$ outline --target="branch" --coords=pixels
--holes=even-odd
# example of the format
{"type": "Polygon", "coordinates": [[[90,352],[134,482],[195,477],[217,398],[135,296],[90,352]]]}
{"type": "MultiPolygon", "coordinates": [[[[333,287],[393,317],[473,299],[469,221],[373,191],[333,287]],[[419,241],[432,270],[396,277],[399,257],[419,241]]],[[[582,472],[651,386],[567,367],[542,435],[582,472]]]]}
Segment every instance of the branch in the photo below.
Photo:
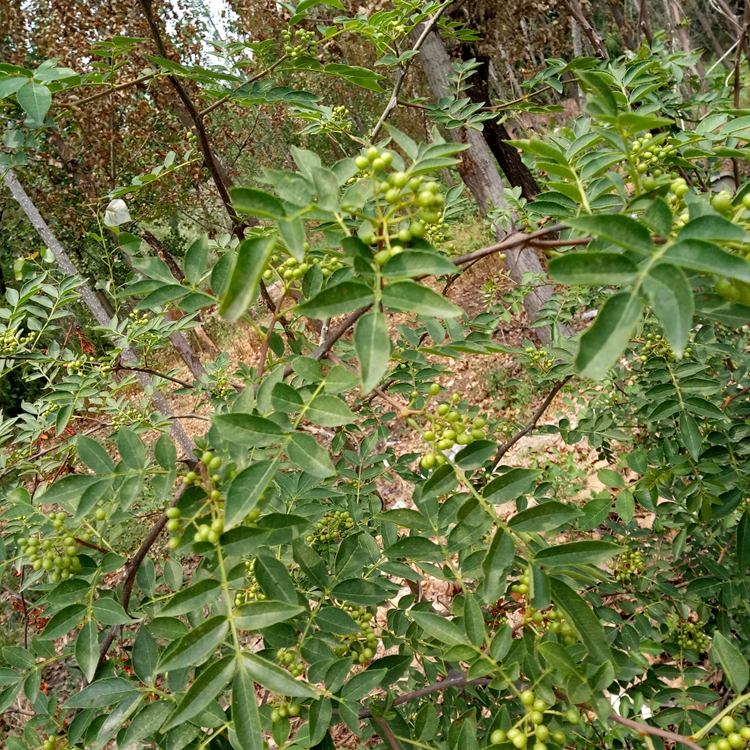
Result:
{"type": "Polygon", "coordinates": [[[613,712],[608,717],[609,720],[615,722],[632,729],[642,735],[649,735],[656,736],[686,745],[694,750],[703,750],[700,745],[684,736],[679,734],[630,719],[613,712]]]}
{"type": "Polygon", "coordinates": [[[495,455],[490,471],[494,470],[508,450],[527,434],[532,431],[556,395],[573,376],[571,374],[562,380],[557,382],[532,417],[531,421],[521,430],[516,433],[506,442],[499,446],[495,455]]]}
{"type": "MultiPolygon", "coordinates": [[[[390,99],[372,132],[370,139],[370,143],[374,142],[391,113],[399,104],[398,96],[406,76],[407,69],[412,57],[407,60],[403,65],[398,68],[396,79],[390,99]]],[[[425,23],[421,33],[411,49],[412,52],[418,52],[427,37],[432,31],[446,8],[452,0],[448,0],[441,8],[437,10],[429,20],[425,23]]]]}
{"type": "Polygon", "coordinates": [[[147,367],[140,367],[126,366],[119,364],[116,370],[124,370],[136,372],[141,372],[153,375],[165,380],[173,382],[185,388],[191,389],[195,387],[193,384],[165,374],[147,367]]]}
{"type": "Polygon", "coordinates": [[[98,93],[85,98],[53,105],[65,108],[74,106],[78,107],[84,104],[87,104],[112,94],[144,82],[149,80],[161,74],[161,71],[157,71],[112,87],[108,87],[107,90],[98,92],[98,93]]]}
{"type": "Polygon", "coordinates": [[[535,239],[559,232],[567,228],[566,224],[554,224],[527,234],[519,232],[515,232],[507,236],[501,241],[491,246],[479,249],[467,254],[452,260],[455,265],[459,266],[495,253],[501,252],[508,249],[512,249],[530,242],[535,239]]]}
{"type": "Polygon", "coordinates": [[[605,46],[602,41],[581,10],[577,0],[562,0],[563,4],[574,18],[588,38],[594,50],[599,54],[601,58],[607,60],[609,56],[605,46]]]}
{"type": "Polygon", "coordinates": [[[373,721],[377,724],[380,729],[378,733],[390,744],[393,750],[402,750],[402,749],[387,722],[384,718],[373,718],[373,721]]]}
{"type": "Polygon", "coordinates": [[[727,396],[722,406],[722,411],[726,411],[729,405],[736,399],[745,395],[750,392],[750,387],[746,387],[734,394],[727,396]]]}

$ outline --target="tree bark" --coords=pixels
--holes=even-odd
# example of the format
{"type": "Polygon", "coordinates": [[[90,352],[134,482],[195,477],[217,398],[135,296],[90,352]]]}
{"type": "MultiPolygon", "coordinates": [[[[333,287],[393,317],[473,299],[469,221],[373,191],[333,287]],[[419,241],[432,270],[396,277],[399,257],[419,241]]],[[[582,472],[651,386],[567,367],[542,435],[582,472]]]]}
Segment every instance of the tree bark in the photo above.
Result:
{"type": "MultiPolygon", "coordinates": [[[[52,252],[60,268],[68,275],[81,278],[77,269],[48,226],[12,170],[5,172],[4,181],[10,192],[42,239],[52,252]]],[[[99,325],[109,326],[110,318],[94,293],[86,283],[82,282],[78,289],[81,298],[99,325]]],[[[164,415],[170,417],[174,415],[163,395],[155,389],[150,377],[144,373],[136,372],[135,375],[145,392],[149,393],[157,409],[164,415]]],[[[171,427],[172,433],[188,459],[193,460],[193,443],[179,422],[173,421],[171,427]]],[[[135,363],[139,360],[131,347],[124,347],[120,356],[123,362],[135,363]]]]}
{"type": "Polygon", "coordinates": [[[631,50],[635,49],[635,41],[633,37],[627,30],[627,23],[623,13],[621,0],[608,0],[608,3],[612,17],[618,30],[618,34],[623,44],[626,48],[631,50]]]}
{"type": "MultiPolygon", "coordinates": [[[[531,202],[541,190],[530,171],[523,162],[517,149],[507,143],[511,138],[505,126],[496,119],[485,121],[483,134],[488,145],[508,181],[515,187],[521,187],[523,197],[531,202]]],[[[464,61],[473,58],[481,63],[474,76],[469,79],[472,84],[467,92],[472,102],[490,103],[489,77],[490,65],[490,58],[476,53],[472,45],[466,44],[461,51],[464,61]]]]}
{"type": "MultiPolygon", "coordinates": [[[[458,170],[478,204],[481,212],[486,216],[490,207],[508,208],[504,193],[504,184],[491,151],[482,133],[470,128],[460,128],[448,130],[449,137],[456,142],[468,143],[472,147],[462,153],[458,170]]],[[[450,89],[448,79],[452,71],[451,61],[441,38],[437,33],[431,32],[420,49],[420,61],[434,97],[438,99],[447,95],[450,89]]],[[[525,272],[540,274],[546,279],[546,273],[533,248],[523,247],[507,254],[506,262],[513,280],[520,284],[525,272]]],[[[538,312],[550,299],[554,289],[547,283],[541,283],[524,300],[524,307],[531,321],[539,318],[538,312]]],[[[548,327],[535,329],[544,344],[551,342],[551,333],[548,327]]],[[[565,335],[569,335],[569,331],[560,331],[565,335]]],[[[503,231],[498,227],[499,237],[503,231]]]]}

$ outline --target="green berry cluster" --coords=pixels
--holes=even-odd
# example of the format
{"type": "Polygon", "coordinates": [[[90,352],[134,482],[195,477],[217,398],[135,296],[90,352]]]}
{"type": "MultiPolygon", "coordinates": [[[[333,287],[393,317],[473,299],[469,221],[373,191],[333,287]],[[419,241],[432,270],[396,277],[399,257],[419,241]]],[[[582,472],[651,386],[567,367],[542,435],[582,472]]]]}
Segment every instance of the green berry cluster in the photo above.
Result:
{"type": "MultiPolygon", "coordinates": [[[[545,713],[550,712],[545,701],[536,697],[533,691],[529,689],[522,692],[519,697],[526,710],[525,715],[519,719],[513,727],[506,732],[501,729],[494,730],[490,736],[490,743],[494,745],[509,742],[519,750],[526,748],[530,738],[534,738],[533,750],[547,750],[546,742],[549,740],[561,746],[566,745],[567,739],[566,733],[559,729],[551,729],[545,722],[545,713]]],[[[570,708],[563,713],[564,718],[571,724],[578,724],[580,720],[580,712],[574,708],[570,708]]]]}
{"type": "Polygon", "coordinates": [[[71,360],[65,362],[64,366],[68,373],[72,375],[82,375],[87,367],[94,361],[94,356],[82,354],[71,360]]]}
{"type": "Polygon", "coordinates": [[[333,108],[330,120],[321,121],[320,126],[320,132],[324,133],[337,131],[349,133],[352,129],[352,123],[346,119],[350,116],[350,112],[345,106],[338,106],[333,108]]]}
{"type": "Polygon", "coordinates": [[[678,644],[681,649],[690,649],[703,654],[709,647],[709,640],[703,631],[704,623],[685,620],[677,616],[671,616],[667,616],[669,630],[670,634],[678,644]]]}
{"type": "MultiPolygon", "coordinates": [[[[674,353],[668,341],[663,335],[659,334],[650,333],[646,335],[646,340],[641,353],[640,358],[641,362],[645,363],[652,357],[661,357],[665,359],[669,362],[674,362],[676,358],[674,353]]],[[[687,347],[684,352],[684,356],[688,357],[692,356],[693,352],[691,348],[687,347]]]]}
{"type": "Polygon", "coordinates": [[[285,42],[284,51],[289,57],[294,58],[316,54],[318,40],[317,40],[315,32],[297,29],[294,34],[297,44],[292,44],[293,35],[288,29],[281,33],[285,42]]]}
{"type": "MultiPolygon", "coordinates": [[[[428,421],[428,425],[423,434],[424,439],[430,446],[430,451],[423,456],[419,465],[428,470],[434,467],[443,465],[446,459],[442,452],[451,448],[456,444],[464,446],[485,438],[485,432],[486,420],[480,416],[471,420],[467,414],[462,414],[455,408],[460,399],[459,394],[455,393],[451,396],[450,403],[442,402],[436,406],[434,413],[423,413],[428,421]]],[[[433,383],[430,387],[429,396],[436,396],[440,391],[439,385],[433,383]]]]}
{"type": "Polygon", "coordinates": [[[145,416],[136,407],[126,407],[126,408],[111,416],[112,426],[114,429],[138,422],[146,421],[145,416]]]}
{"type": "Polygon", "coordinates": [[[54,737],[50,736],[42,743],[42,750],[65,750],[70,747],[67,739],[64,735],[59,735],[54,737]]]}
{"type": "MultiPolygon", "coordinates": [[[[631,144],[630,149],[634,159],[636,169],[639,174],[645,175],[642,179],[643,188],[648,191],[655,189],[658,183],[658,179],[664,175],[667,167],[662,163],[677,154],[678,146],[664,143],[654,143],[654,135],[647,132],[639,139],[634,140],[631,144]]],[[[662,136],[658,140],[663,141],[662,136]]]]}
{"type": "Polygon", "coordinates": [[[375,614],[364,608],[355,608],[349,607],[348,611],[359,627],[360,633],[353,633],[343,637],[341,646],[334,648],[334,652],[341,657],[352,656],[357,663],[364,664],[373,658],[378,646],[378,640],[372,622],[375,614]]]}
{"type": "Polygon", "coordinates": [[[738,729],[735,719],[730,715],[726,715],[720,720],[719,725],[720,729],[724,732],[725,736],[710,742],[707,746],[706,750],[741,750],[746,747],[750,739],[750,726],[746,725],[738,729]]]}
{"type": "Polygon", "coordinates": [[[299,658],[296,652],[282,648],[276,652],[276,659],[280,665],[288,667],[290,674],[295,678],[302,675],[305,670],[304,662],[299,658]]]}
{"type": "Polygon", "coordinates": [[[30,332],[25,336],[17,336],[17,330],[6,329],[4,332],[0,333],[0,355],[6,355],[15,352],[19,345],[25,345],[33,343],[36,339],[38,333],[30,332]]]}
{"type": "Polygon", "coordinates": [[[615,580],[625,583],[629,582],[633,576],[639,576],[644,568],[644,560],[641,551],[627,549],[619,556],[617,569],[615,573],[615,580]]]}
{"type": "Polygon", "coordinates": [[[283,718],[290,717],[295,717],[299,715],[300,711],[300,705],[291,705],[289,699],[282,697],[280,702],[275,706],[271,713],[271,720],[274,724],[283,718]]]}
{"type": "Polygon", "coordinates": [[[240,606],[251,601],[262,601],[267,598],[262,592],[258,583],[254,575],[254,571],[255,559],[249,561],[245,561],[245,574],[247,581],[245,589],[236,593],[235,600],[235,605],[240,606]]]}
{"type": "Polygon", "coordinates": [[[527,347],[525,351],[529,358],[529,362],[531,366],[537,369],[541,372],[546,373],[553,366],[553,361],[544,349],[536,349],[533,347],[527,347]]]}
{"type": "MultiPolygon", "coordinates": [[[[44,570],[49,572],[50,582],[55,583],[67,579],[81,570],[82,566],[78,556],[79,544],[71,533],[65,527],[66,514],[62,512],[52,512],[47,517],[52,523],[54,534],[46,535],[40,531],[38,535],[20,538],[17,542],[27,561],[34,571],[44,570]]],[[[86,542],[91,536],[87,533],[81,537],[86,542]]]]}
{"type": "Polygon", "coordinates": [[[326,512],[322,521],[318,522],[316,526],[316,533],[307,535],[306,541],[313,545],[328,545],[339,541],[347,536],[354,527],[355,523],[351,517],[349,512],[337,510],[333,512],[326,512]]]}

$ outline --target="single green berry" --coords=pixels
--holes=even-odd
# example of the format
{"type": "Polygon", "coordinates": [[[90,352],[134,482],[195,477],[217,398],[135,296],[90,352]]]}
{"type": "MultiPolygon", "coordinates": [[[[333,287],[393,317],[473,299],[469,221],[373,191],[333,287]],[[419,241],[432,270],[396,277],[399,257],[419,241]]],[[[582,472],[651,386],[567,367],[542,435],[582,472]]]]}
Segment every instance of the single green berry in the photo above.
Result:
{"type": "Polygon", "coordinates": [[[535,700],[535,696],[532,690],[526,690],[521,693],[520,698],[522,703],[527,706],[532,706],[535,700]]]}
{"type": "Polygon", "coordinates": [[[726,715],[720,720],[719,725],[722,731],[726,734],[733,732],[736,726],[736,722],[732,716],[726,715]]]}
{"type": "Polygon", "coordinates": [[[506,732],[501,729],[495,729],[490,736],[490,740],[491,744],[500,744],[505,742],[507,738],[506,732]]]}

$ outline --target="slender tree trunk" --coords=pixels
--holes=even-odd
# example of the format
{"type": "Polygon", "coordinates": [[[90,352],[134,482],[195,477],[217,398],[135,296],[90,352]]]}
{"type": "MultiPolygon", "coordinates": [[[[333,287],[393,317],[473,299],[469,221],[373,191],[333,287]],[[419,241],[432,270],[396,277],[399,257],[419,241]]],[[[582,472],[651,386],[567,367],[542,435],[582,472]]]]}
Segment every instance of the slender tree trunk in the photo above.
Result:
{"type": "Polygon", "coordinates": [[[722,47],[713,29],[713,19],[708,16],[703,10],[697,0],[689,0],[690,6],[690,17],[696,19],[701,26],[705,39],[713,52],[727,70],[732,70],[732,65],[730,61],[724,57],[725,50],[722,47]]]}
{"type": "MultiPolygon", "coordinates": [[[[517,149],[505,141],[512,140],[505,126],[497,120],[489,120],[484,123],[484,137],[507,180],[515,187],[521,186],[523,197],[532,201],[540,191],[539,187],[530,171],[523,162],[517,149]]],[[[489,78],[490,58],[476,54],[474,49],[469,45],[464,45],[462,52],[464,60],[474,58],[482,64],[473,77],[469,79],[473,84],[468,91],[471,101],[476,103],[483,102],[490,103],[489,78]]]]}
{"type": "Polygon", "coordinates": [[[621,0],[608,0],[610,11],[622,43],[624,47],[631,50],[635,48],[635,41],[633,37],[627,29],[627,23],[623,11],[621,0]]]}
{"type": "MultiPolygon", "coordinates": [[[[470,144],[471,148],[461,153],[461,161],[458,170],[485,216],[491,207],[509,208],[504,196],[504,184],[491,151],[482,133],[470,128],[450,129],[447,134],[455,141],[470,144]]],[[[451,62],[442,39],[433,31],[426,39],[419,52],[420,61],[434,97],[438,99],[449,94],[448,77],[452,71],[451,62]]],[[[524,247],[507,253],[506,263],[514,280],[519,283],[526,272],[541,274],[546,280],[546,273],[533,248],[524,247]]],[[[529,318],[533,321],[538,317],[539,310],[550,300],[553,290],[550,284],[542,283],[523,302],[529,318]]],[[[548,343],[552,339],[549,327],[535,329],[543,343],[548,343]]]]}
{"type": "MultiPolygon", "coordinates": [[[[4,181],[12,195],[28,218],[34,228],[52,252],[59,266],[66,274],[80,278],[80,274],[25,191],[12,170],[5,172],[4,181]]],[[[84,281],[78,288],[81,298],[99,325],[108,327],[110,318],[89,286],[84,281]]],[[[149,393],[157,409],[166,416],[174,416],[164,396],[154,387],[150,377],[144,373],[136,372],[135,375],[145,392],[149,393]]],[[[187,457],[193,460],[193,443],[179,422],[174,421],[171,426],[172,433],[187,457]]],[[[128,346],[122,349],[120,357],[125,363],[136,363],[138,359],[134,351],[128,346]]]]}

